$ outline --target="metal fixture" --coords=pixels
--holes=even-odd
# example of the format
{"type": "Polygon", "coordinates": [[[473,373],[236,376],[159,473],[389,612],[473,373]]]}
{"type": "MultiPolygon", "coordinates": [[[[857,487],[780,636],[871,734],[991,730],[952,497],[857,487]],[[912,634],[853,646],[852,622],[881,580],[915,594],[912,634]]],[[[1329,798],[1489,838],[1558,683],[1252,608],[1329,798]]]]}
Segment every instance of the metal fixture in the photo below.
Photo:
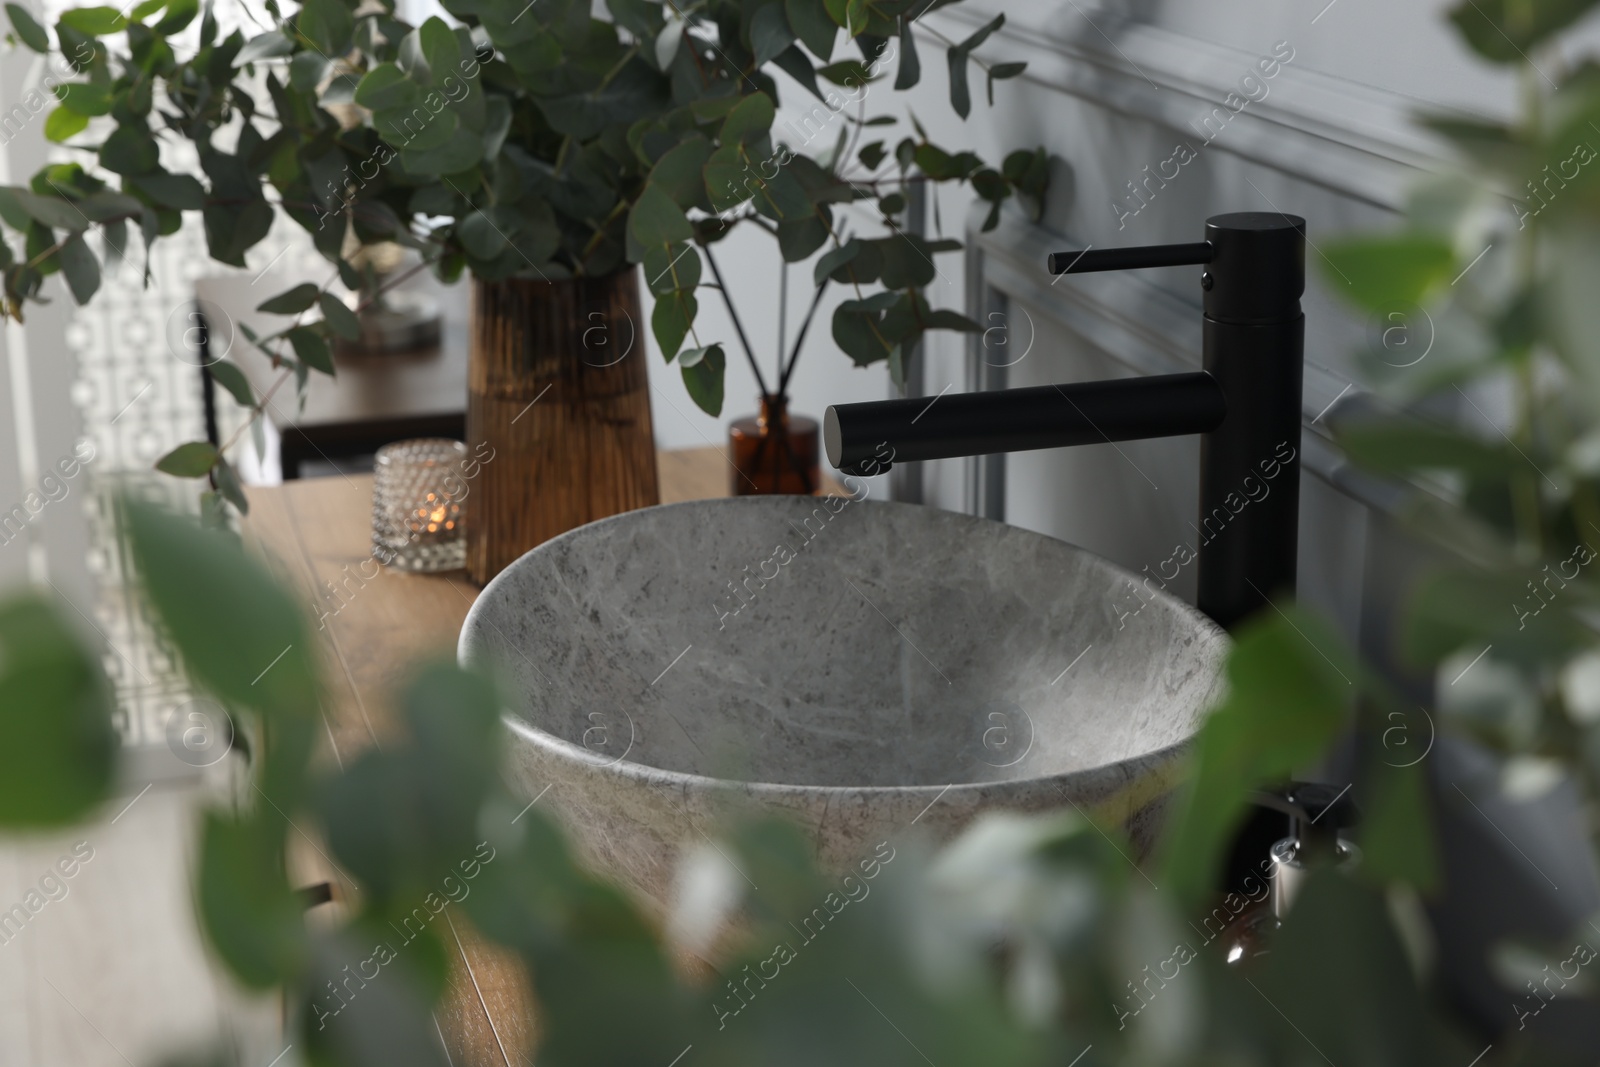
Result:
{"type": "Polygon", "coordinates": [[[1277,919],[1282,920],[1310,871],[1319,865],[1334,864],[1347,868],[1360,864],[1361,850],[1341,832],[1356,825],[1360,814],[1356,806],[1349,798],[1350,788],[1317,783],[1292,783],[1280,789],[1256,792],[1252,798],[1254,804],[1289,816],[1289,834],[1273,844],[1269,852],[1268,877],[1272,886],[1272,910],[1277,919]]]}
{"type": "Polygon", "coordinates": [[[862,474],[870,460],[882,474],[886,453],[893,462],[930,460],[1146,438],[1201,434],[1197,606],[1221,625],[1230,628],[1268,602],[1268,596],[1295,588],[1304,321],[1299,302],[1304,286],[1304,219],[1275,213],[1234,213],[1208,218],[1204,242],[1052,254],[1048,269],[1056,274],[1203,264],[1203,368],[1200,372],[953,395],[840,405],[826,410],[823,439],[830,463],[846,474],[862,474]]]}

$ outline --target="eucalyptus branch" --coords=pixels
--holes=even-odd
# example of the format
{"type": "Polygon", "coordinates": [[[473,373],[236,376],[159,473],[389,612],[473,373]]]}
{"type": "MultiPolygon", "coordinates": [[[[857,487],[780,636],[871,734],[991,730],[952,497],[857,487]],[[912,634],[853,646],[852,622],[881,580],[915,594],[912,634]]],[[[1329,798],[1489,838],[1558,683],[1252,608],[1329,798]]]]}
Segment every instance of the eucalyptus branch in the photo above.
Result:
{"type": "MultiPolygon", "coordinates": [[[[35,268],[61,250],[66,244],[86,231],[87,230],[71,231],[67,237],[43,250],[25,264],[25,268],[30,269],[35,268]]],[[[103,230],[106,225],[113,222],[127,222],[139,216],[128,213],[90,222],[92,226],[99,226],[103,230]]],[[[72,200],[62,199],[65,203],[72,204],[72,200]]]]}
{"type": "MultiPolygon", "coordinates": [[[[256,404],[250,406],[247,418],[218,450],[219,454],[226,453],[251,426],[257,418],[262,417],[265,409],[277,391],[294,373],[284,369],[256,404]]],[[[402,272],[375,289],[358,304],[354,311],[358,314],[384,295],[438,261],[426,259],[402,272]]],[[[281,365],[282,356],[275,352],[267,352],[276,365],[281,365]]],[[[295,326],[299,325],[304,312],[300,312],[295,321],[295,326]]],[[[281,336],[273,339],[282,343],[281,336]]],[[[328,291],[325,285],[322,292],[328,291]]]]}
{"type": "Polygon", "coordinates": [[[636,42],[627,49],[617,63],[604,75],[599,83],[588,95],[592,95],[605,89],[621,72],[632,59],[636,57],[640,50],[640,44],[636,42]]]}
{"type": "Polygon", "coordinates": [[[263,415],[264,409],[281,386],[293,375],[292,371],[286,369],[281,371],[278,377],[261,397],[258,402],[250,407],[248,416],[218,449],[218,455],[225,454],[237,441],[242,434],[251,427],[255,420],[263,415]]]}
{"type": "Polygon", "coordinates": [[[708,245],[705,249],[706,257],[717,280],[717,287],[727,308],[740,341],[763,396],[771,395],[755,358],[744,329],[736,311],[719,268],[708,245]]]}
{"type": "Polygon", "coordinates": [[[861,137],[862,132],[865,128],[864,121],[866,94],[864,91],[858,103],[857,119],[847,148],[835,163],[839,169],[836,173],[841,172],[843,168],[854,156],[861,137]]]}
{"type": "MultiPolygon", "coordinates": [[[[928,23],[919,23],[920,26],[952,48],[959,47],[959,43],[950,38],[928,23]]],[[[973,54],[969,52],[966,57],[978,65],[986,74],[990,72],[991,66],[973,54]]]]}
{"type": "Polygon", "coordinates": [[[785,393],[811,322],[819,306],[823,295],[832,278],[825,276],[821,284],[817,286],[814,296],[797,334],[791,354],[782,372],[778,389],[779,396],[785,393]]]}
{"type": "Polygon", "coordinates": [[[624,197],[619,197],[617,203],[599,225],[594,226],[595,232],[581,252],[577,265],[578,273],[582,273],[584,267],[605,236],[609,225],[613,222],[630,207],[629,201],[624,197]]]}

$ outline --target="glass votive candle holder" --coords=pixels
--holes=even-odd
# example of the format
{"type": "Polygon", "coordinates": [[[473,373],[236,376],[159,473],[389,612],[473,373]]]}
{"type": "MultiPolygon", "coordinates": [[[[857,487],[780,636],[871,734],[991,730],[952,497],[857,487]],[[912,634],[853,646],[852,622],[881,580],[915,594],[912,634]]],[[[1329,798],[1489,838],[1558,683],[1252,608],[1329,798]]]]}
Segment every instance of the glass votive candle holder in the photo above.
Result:
{"type": "Polygon", "coordinates": [[[373,556],[384,565],[415,572],[439,572],[465,567],[465,542],[462,535],[463,505],[469,487],[463,469],[469,451],[464,443],[438,437],[395,442],[381,447],[376,454],[373,505],[373,556]]]}

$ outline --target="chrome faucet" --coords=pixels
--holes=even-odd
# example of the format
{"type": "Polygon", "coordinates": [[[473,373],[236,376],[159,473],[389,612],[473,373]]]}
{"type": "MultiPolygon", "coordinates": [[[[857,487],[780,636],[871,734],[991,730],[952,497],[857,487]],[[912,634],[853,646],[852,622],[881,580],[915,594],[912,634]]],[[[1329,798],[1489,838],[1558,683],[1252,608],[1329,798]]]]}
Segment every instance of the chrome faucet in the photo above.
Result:
{"type": "Polygon", "coordinates": [[[943,396],[935,404],[916,398],[831,406],[824,418],[824,442],[829,462],[846,474],[883,473],[885,451],[896,462],[951,458],[1147,438],[1201,434],[1197,607],[1228,629],[1281,593],[1293,593],[1296,577],[1304,320],[1299,303],[1304,287],[1305,222],[1297,216],[1255,212],[1218,215],[1207,220],[1204,242],[1058,253],[1048,257],[1052,274],[1203,264],[1203,371],[943,396]]]}

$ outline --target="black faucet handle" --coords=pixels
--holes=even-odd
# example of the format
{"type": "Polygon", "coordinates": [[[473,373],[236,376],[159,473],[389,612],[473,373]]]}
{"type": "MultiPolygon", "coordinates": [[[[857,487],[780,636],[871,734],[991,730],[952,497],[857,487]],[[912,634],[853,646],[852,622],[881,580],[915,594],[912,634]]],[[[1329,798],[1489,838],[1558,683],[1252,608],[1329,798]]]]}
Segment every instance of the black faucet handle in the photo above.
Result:
{"type": "Polygon", "coordinates": [[[1048,271],[1053,274],[1081,273],[1172,266],[1205,264],[1212,261],[1215,251],[1210,242],[1143,246],[1094,250],[1092,245],[1080,251],[1051,253],[1048,258],[1048,271]]]}

